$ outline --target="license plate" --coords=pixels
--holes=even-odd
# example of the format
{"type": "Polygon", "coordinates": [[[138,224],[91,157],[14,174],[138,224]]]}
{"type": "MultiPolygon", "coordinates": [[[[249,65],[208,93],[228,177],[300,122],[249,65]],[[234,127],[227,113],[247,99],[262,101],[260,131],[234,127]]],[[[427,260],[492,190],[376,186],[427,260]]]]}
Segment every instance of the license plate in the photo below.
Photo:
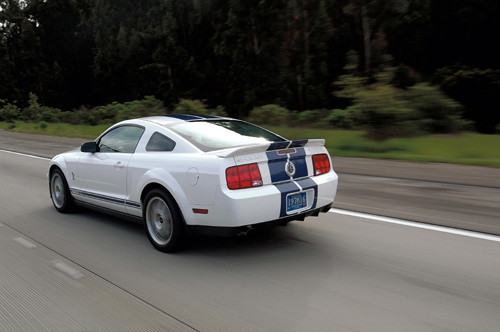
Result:
{"type": "Polygon", "coordinates": [[[287,199],[286,206],[286,211],[287,213],[295,211],[306,207],[307,205],[307,192],[299,192],[301,193],[292,194],[288,195],[286,199],[287,199]]]}

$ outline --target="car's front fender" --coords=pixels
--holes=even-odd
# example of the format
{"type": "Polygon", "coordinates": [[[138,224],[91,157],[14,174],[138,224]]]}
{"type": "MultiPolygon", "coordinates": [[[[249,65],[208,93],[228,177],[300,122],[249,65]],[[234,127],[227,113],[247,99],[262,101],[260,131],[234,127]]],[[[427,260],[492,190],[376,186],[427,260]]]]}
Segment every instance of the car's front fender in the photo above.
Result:
{"type": "Polygon", "coordinates": [[[68,152],[57,155],[51,159],[48,171],[48,176],[49,178],[53,169],[57,167],[62,171],[67,181],[70,188],[74,187],[75,183],[74,184],[75,179],[74,174],[76,174],[78,157],[74,152],[68,152]]]}

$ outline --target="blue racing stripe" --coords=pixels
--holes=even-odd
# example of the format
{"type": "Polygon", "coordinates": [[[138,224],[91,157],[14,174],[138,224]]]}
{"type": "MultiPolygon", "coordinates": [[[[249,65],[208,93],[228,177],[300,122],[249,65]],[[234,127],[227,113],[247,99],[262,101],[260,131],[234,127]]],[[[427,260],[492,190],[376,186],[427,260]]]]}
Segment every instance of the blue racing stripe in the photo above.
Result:
{"type": "Polygon", "coordinates": [[[299,178],[305,177],[308,175],[307,164],[305,158],[305,152],[302,156],[292,157],[291,156],[290,161],[294,163],[296,170],[296,171],[293,177],[294,179],[299,178]]]}
{"type": "Polygon", "coordinates": [[[203,118],[198,116],[190,115],[180,114],[182,115],[167,115],[167,117],[175,118],[178,119],[187,121],[190,120],[196,120],[203,119],[203,118]]]}
{"type": "Polygon", "coordinates": [[[291,148],[304,147],[308,142],[307,138],[303,140],[286,141],[282,142],[275,142],[271,143],[267,150],[267,151],[278,150],[287,148],[291,148]]]}
{"type": "Polygon", "coordinates": [[[302,147],[306,145],[308,141],[309,140],[305,139],[303,140],[296,140],[292,141],[292,145],[291,143],[290,148],[297,147],[302,147]]]}
{"type": "MultiPolygon", "coordinates": [[[[291,179],[287,174],[285,170],[285,166],[288,160],[287,155],[279,155],[277,151],[267,151],[266,153],[268,160],[268,165],[270,172],[272,184],[273,183],[289,180],[291,179]]],[[[305,159],[306,153],[304,148],[295,148],[296,152],[290,155],[290,160],[295,166],[296,171],[293,177],[294,179],[299,178],[305,177],[308,175],[307,164],[305,159]]]]}
{"type": "Polygon", "coordinates": [[[167,115],[165,116],[170,117],[182,120],[188,121],[192,121],[210,119],[217,119],[221,118],[220,116],[206,115],[191,115],[185,114],[177,115],[173,114],[175,115],[167,115]]]}
{"type": "Polygon", "coordinates": [[[290,141],[285,141],[283,142],[275,142],[271,143],[267,150],[267,151],[278,150],[286,148],[290,143],[290,141]]]}
{"type": "MultiPolygon", "coordinates": [[[[281,192],[280,218],[288,216],[286,212],[287,195],[293,193],[301,191],[307,191],[312,189],[314,193],[313,202],[311,206],[308,210],[315,209],[317,204],[318,188],[317,184],[310,178],[299,180],[295,182],[289,181],[291,182],[286,182],[280,183],[275,185],[278,190],[281,192]],[[302,188],[302,190],[299,189],[302,188]]],[[[306,211],[301,211],[297,213],[305,212],[306,211]]]]}
{"type": "Polygon", "coordinates": [[[200,117],[204,119],[216,119],[221,118],[220,116],[206,115],[197,115],[200,117]]]}
{"type": "Polygon", "coordinates": [[[288,180],[290,180],[290,178],[286,173],[285,171],[286,159],[280,159],[278,160],[268,161],[268,166],[270,171],[271,179],[272,183],[280,182],[288,180]]]}
{"type": "Polygon", "coordinates": [[[312,209],[316,208],[318,192],[318,187],[315,181],[310,178],[306,178],[306,179],[299,180],[298,179],[297,184],[299,184],[305,192],[305,190],[313,189],[314,191],[314,199],[311,208],[312,209]]]}
{"type": "Polygon", "coordinates": [[[78,190],[74,192],[79,195],[94,199],[116,204],[120,205],[124,205],[125,204],[125,200],[108,196],[97,194],[95,193],[78,190]]]}
{"type": "Polygon", "coordinates": [[[278,190],[280,191],[281,195],[281,197],[280,218],[283,217],[287,216],[286,211],[286,198],[287,194],[294,192],[298,192],[299,188],[294,182],[284,182],[286,183],[282,183],[275,185],[278,190]]]}

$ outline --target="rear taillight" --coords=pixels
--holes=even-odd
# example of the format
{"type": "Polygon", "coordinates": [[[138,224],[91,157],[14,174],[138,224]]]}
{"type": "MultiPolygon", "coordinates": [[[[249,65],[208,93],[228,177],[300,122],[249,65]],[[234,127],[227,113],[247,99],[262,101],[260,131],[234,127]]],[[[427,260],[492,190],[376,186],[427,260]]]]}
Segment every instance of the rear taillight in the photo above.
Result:
{"type": "Polygon", "coordinates": [[[240,189],[254,187],[262,186],[262,181],[260,172],[257,163],[231,167],[226,169],[226,178],[227,184],[229,189],[240,189]]]}
{"type": "Polygon", "coordinates": [[[330,165],[329,159],[327,155],[328,154],[317,154],[312,156],[313,163],[314,167],[314,175],[320,175],[329,172],[331,168],[330,165]]]}

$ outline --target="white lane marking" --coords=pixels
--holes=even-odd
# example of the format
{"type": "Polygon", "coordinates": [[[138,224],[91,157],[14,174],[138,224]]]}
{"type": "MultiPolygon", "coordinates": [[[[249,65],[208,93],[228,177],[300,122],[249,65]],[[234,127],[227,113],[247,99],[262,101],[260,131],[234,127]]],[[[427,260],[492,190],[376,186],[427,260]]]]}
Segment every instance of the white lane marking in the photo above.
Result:
{"type": "Polygon", "coordinates": [[[332,208],[329,212],[351,216],[367,219],[375,220],[390,223],[402,225],[412,227],[430,230],[452,234],[475,238],[492,241],[500,242],[500,236],[491,235],[472,231],[463,230],[447,227],[433,225],[415,222],[412,222],[398,219],[375,215],[332,208]]]}
{"type": "Polygon", "coordinates": [[[13,239],[20,244],[29,249],[34,248],[37,246],[33,243],[21,237],[17,237],[13,239]]]}
{"type": "Polygon", "coordinates": [[[60,260],[53,260],[51,263],[54,268],[76,280],[81,279],[84,275],[84,274],[67,264],[60,260]]]}
{"type": "Polygon", "coordinates": [[[28,157],[35,158],[35,159],[48,160],[52,160],[49,158],[41,157],[28,154],[27,154],[16,152],[5,150],[0,149],[0,152],[8,153],[12,154],[17,155],[28,157]]]}

